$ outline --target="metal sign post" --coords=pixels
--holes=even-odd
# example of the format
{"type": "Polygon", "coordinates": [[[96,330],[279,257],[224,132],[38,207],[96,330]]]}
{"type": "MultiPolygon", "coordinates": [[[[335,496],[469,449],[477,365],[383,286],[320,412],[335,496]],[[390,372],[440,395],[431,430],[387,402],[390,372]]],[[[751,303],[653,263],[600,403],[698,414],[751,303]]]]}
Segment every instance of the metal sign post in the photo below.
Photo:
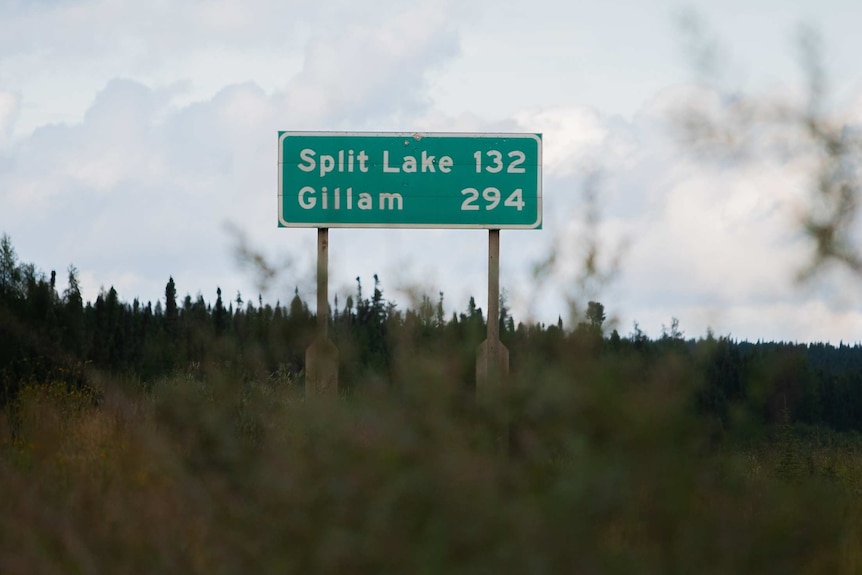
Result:
{"type": "Polygon", "coordinates": [[[502,398],[503,384],[509,372],[509,353],[499,340],[499,246],[501,229],[542,229],[542,134],[506,133],[312,132],[280,132],[278,136],[278,226],[283,227],[318,227],[318,334],[306,353],[306,394],[311,395],[335,395],[338,391],[338,351],[327,335],[328,317],[327,277],[329,227],[489,229],[488,327],[486,340],[479,346],[477,362],[477,396],[481,398],[502,398]]]}
{"type": "Polygon", "coordinates": [[[487,331],[486,340],[481,343],[477,351],[476,377],[477,397],[480,401],[497,401],[501,399],[505,381],[509,373],[509,351],[501,342],[499,336],[499,273],[500,251],[500,230],[493,229],[489,231],[488,282],[488,300],[487,331]]]}
{"type": "Polygon", "coordinates": [[[328,321],[329,317],[328,304],[328,228],[318,228],[317,283],[317,332],[315,340],[306,352],[306,396],[317,396],[338,395],[338,351],[335,345],[328,337],[328,321]]]}

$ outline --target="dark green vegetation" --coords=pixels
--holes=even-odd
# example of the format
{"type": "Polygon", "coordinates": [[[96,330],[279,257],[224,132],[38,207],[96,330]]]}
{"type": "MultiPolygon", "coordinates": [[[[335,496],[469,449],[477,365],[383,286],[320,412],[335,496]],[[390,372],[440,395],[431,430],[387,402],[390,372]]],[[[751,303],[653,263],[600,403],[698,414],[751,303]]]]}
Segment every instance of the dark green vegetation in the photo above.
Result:
{"type": "Polygon", "coordinates": [[[298,296],[285,306],[187,297],[180,302],[172,280],[159,304],[122,303],[113,288],[84,305],[72,269],[61,293],[54,279],[18,262],[7,237],[0,247],[0,573],[175,572],[179,573],[318,572],[377,573],[855,573],[862,570],[862,443],[856,434],[862,421],[862,348],[739,342],[723,338],[684,339],[674,321],[661,339],[651,340],[636,328],[631,336],[603,335],[604,307],[594,302],[576,328],[515,325],[503,306],[501,335],[511,352],[512,372],[502,404],[476,403],[474,389],[475,347],[484,336],[483,312],[471,304],[464,313],[446,318],[439,303],[426,298],[416,310],[400,311],[386,301],[379,283],[332,311],[330,332],[341,350],[343,397],[336,401],[305,401],[302,390],[303,355],[315,320],[298,296]],[[509,445],[496,442],[496,430],[509,421],[509,445]]]}

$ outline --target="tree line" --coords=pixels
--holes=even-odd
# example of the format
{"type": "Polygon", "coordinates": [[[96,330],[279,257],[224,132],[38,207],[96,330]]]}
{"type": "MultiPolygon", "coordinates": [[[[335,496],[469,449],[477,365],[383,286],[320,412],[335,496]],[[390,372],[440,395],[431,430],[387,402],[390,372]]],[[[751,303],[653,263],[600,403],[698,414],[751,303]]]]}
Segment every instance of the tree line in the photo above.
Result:
{"type": "MultiPolygon", "coordinates": [[[[244,299],[239,293],[228,301],[217,287],[215,303],[208,303],[201,294],[181,298],[173,278],[167,280],[163,301],[125,303],[113,287],[101,291],[94,302],[83,302],[76,268],[70,266],[61,291],[55,271],[45,275],[34,264],[19,262],[9,236],[0,238],[0,405],[10,404],[24,385],[50,383],[88,389],[94,373],[108,373],[138,382],[143,387],[181,371],[210,366],[237,379],[302,385],[305,350],[314,337],[316,317],[296,291],[287,305],[244,299]]],[[[862,431],[862,346],[844,344],[740,341],[707,333],[704,337],[686,338],[675,319],[659,338],[651,339],[635,324],[631,333],[623,337],[615,328],[607,334],[604,304],[590,301],[581,320],[573,326],[516,323],[503,300],[498,318],[501,340],[510,349],[513,377],[529,382],[530,372],[577,358],[577,366],[638,364],[645,375],[672,366],[684,370],[691,383],[691,409],[714,422],[717,430],[731,430],[743,420],[767,425],[797,423],[824,426],[840,431],[862,431]]],[[[369,294],[357,277],[356,292],[341,303],[336,297],[328,312],[329,332],[340,351],[340,380],[348,393],[372,385],[394,390],[410,385],[411,371],[420,360],[434,365],[443,380],[467,400],[475,394],[475,349],[485,337],[487,318],[471,297],[464,312],[445,314],[443,292],[435,298],[424,296],[415,309],[402,309],[387,299],[376,274],[369,294]]],[[[586,379],[583,385],[601,385],[586,379]]]]}

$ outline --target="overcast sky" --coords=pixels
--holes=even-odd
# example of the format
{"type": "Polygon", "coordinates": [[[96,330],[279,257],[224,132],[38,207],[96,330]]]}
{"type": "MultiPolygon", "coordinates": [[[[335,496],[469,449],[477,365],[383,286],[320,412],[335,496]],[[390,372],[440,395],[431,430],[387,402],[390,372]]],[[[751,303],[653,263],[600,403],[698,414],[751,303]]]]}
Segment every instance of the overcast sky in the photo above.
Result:
{"type": "MultiPolygon", "coordinates": [[[[168,277],[174,276],[179,293],[214,301],[217,285],[228,298],[288,301],[296,287],[313,307],[315,230],[277,228],[277,131],[291,130],[527,132],[544,134],[544,229],[502,232],[501,275],[516,320],[554,322],[559,314],[568,321],[568,301],[602,300],[622,335],[630,334],[634,322],[654,337],[676,317],[687,336],[699,337],[708,329],[740,339],[862,341],[862,279],[833,270],[804,285],[793,281],[811,251],[794,222],[806,183],[805,163],[769,161],[730,167],[701,163],[674,140],[666,119],[698,76],[679,25],[680,14],[696,13],[705,27],[704,40],[718,43],[722,78],[752,94],[798,93],[802,88],[795,40],[801,23],[821,31],[835,108],[849,123],[862,124],[861,2],[846,0],[583,0],[457,0],[298,1],[294,0],[0,0],[0,232],[9,234],[21,260],[58,273],[61,291],[69,264],[77,266],[86,300],[113,285],[123,300],[161,300],[168,277]],[[279,268],[279,277],[261,288],[254,272],[235,257],[240,238],[279,268]],[[588,237],[598,240],[601,279],[578,283],[588,237]],[[587,227],[588,190],[599,217],[587,227]],[[551,270],[537,276],[533,270],[555,252],[551,270]]],[[[470,294],[486,308],[487,231],[453,230],[335,230],[330,231],[331,296],[353,294],[357,275],[368,291],[377,272],[386,296],[406,308],[412,294],[445,292],[447,312],[465,310],[470,294]]]]}

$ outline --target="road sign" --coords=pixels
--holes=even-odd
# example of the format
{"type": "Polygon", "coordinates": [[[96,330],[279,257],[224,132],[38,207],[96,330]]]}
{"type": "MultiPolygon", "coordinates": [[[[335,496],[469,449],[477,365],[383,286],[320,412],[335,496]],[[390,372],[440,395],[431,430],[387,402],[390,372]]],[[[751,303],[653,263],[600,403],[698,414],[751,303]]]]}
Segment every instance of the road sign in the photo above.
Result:
{"type": "Polygon", "coordinates": [[[316,132],[279,132],[278,191],[280,227],[314,227],[539,229],[542,223],[542,139],[538,134],[316,132]]]}

